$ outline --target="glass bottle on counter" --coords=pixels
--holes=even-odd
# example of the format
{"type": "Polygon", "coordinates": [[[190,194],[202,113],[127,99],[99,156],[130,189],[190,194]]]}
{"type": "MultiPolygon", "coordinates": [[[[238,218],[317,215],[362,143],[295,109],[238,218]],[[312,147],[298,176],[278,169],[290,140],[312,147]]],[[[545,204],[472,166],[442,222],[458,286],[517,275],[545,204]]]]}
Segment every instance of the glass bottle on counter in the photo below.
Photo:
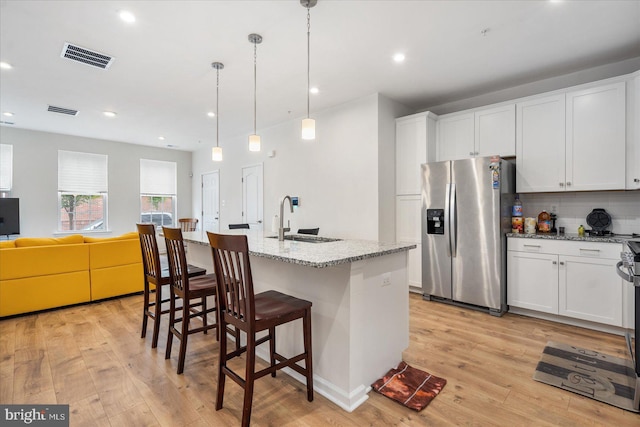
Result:
{"type": "Polygon", "coordinates": [[[585,235],[585,229],[583,225],[580,225],[578,228],[578,235],[582,237],[583,236],[585,235]]]}
{"type": "Polygon", "coordinates": [[[523,234],[524,230],[523,209],[522,204],[519,198],[519,195],[516,194],[514,203],[512,207],[512,233],[519,234],[523,234]]]}

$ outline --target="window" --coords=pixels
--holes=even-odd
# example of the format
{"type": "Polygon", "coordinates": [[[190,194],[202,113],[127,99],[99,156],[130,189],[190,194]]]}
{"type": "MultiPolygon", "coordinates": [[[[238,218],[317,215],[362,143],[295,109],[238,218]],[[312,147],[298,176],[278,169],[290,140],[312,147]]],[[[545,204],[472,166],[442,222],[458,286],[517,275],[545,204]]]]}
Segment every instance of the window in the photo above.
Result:
{"type": "Polygon", "coordinates": [[[141,208],[140,221],[144,223],[154,223],[156,227],[167,226],[174,226],[176,203],[177,173],[177,166],[176,162],[161,161],[144,159],[140,159],[140,184],[141,208]]]}
{"type": "Polygon", "coordinates": [[[13,155],[13,145],[7,144],[0,144],[0,192],[10,192],[12,188],[12,177],[13,155]]]}
{"type": "Polygon", "coordinates": [[[81,230],[86,231],[107,229],[107,198],[108,188],[107,165],[107,155],[58,150],[58,197],[59,211],[58,227],[59,231],[81,230]]]}

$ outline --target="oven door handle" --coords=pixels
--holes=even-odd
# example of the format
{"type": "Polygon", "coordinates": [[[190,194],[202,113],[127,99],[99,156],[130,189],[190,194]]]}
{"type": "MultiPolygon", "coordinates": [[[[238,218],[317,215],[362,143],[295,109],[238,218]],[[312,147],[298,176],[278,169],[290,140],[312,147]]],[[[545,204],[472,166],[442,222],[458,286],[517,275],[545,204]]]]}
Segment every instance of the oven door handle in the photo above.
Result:
{"type": "Polygon", "coordinates": [[[617,274],[623,279],[628,282],[634,283],[633,273],[632,275],[630,269],[628,269],[627,267],[628,273],[622,270],[622,267],[624,263],[623,261],[619,261],[616,265],[617,274]]]}

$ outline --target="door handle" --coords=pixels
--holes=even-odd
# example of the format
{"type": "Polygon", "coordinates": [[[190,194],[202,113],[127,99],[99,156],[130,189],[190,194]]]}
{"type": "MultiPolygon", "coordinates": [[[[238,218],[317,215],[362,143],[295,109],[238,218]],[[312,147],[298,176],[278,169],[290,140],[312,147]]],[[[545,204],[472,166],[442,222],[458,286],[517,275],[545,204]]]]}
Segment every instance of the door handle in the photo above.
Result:
{"type": "Polygon", "coordinates": [[[258,220],[257,223],[261,224],[262,222],[262,220],[258,220]]]}

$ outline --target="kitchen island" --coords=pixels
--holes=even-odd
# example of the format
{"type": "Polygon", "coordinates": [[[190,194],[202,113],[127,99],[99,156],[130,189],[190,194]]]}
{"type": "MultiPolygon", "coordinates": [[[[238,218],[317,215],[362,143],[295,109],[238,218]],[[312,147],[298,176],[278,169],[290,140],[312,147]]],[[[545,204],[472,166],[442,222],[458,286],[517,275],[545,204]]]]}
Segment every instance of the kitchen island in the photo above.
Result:
{"type": "MultiPolygon", "coordinates": [[[[352,411],[367,399],[371,384],[402,360],[402,353],[409,345],[409,295],[407,271],[407,251],[416,248],[414,244],[388,244],[369,241],[345,240],[311,242],[286,240],[282,242],[260,231],[248,230],[233,230],[223,234],[247,234],[255,293],[273,289],[312,302],[312,331],[314,390],[348,411],[352,411]]],[[[188,262],[213,271],[212,255],[206,235],[198,231],[185,233],[188,262]]],[[[302,351],[302,321],[278,327],[277,336],[278,351],[284,355],[297,354],[302,351]]],[[[268,361],[268,352],[266,346],[259,346],[256,355],[268,361]]],[[[304,377],[288,368],[282,371],[304,383],[304,377]]],[[[300,238],[314,239],[313,235],[300,238]]]]}

